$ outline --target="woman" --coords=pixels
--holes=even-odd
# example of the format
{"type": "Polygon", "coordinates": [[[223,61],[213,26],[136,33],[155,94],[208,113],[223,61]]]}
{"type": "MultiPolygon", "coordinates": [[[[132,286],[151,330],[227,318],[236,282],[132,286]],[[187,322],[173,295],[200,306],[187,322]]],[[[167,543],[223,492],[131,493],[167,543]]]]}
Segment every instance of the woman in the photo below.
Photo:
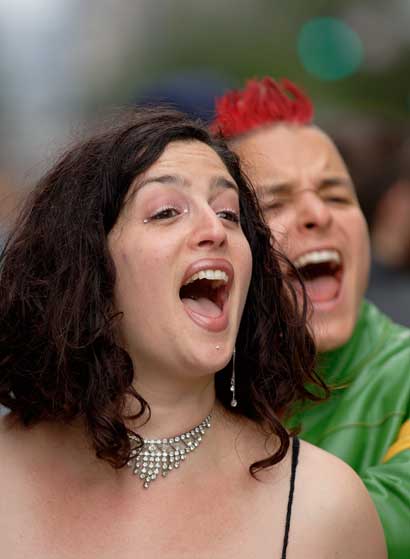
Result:
{"type": "Polygon", "coordinates": [[[163,109],[139,110],[116,128],[94,137],[69,151],[38,184],[3,254],[0,287],[0,402],[11,410],[0,429],[1,552],[3,557],[60,558],[262,557],[385,557],[383,538],[375,511],[358,478],[342,462],[306,444],[291,441],[280,421],[293,403],[325,388],[313,373],[314,346],[302,320],[298,320],[293,287],[285,284],[254,197],[233,154],[201,127],[175,112],[163,109]],[[307,381],[313,385],[312,393],[303,387],[307,381]]]}

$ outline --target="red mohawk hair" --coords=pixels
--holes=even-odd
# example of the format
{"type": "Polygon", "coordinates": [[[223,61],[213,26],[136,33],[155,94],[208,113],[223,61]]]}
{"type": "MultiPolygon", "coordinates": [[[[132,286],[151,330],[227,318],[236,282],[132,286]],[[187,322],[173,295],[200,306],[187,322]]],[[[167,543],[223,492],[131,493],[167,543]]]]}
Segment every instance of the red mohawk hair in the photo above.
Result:
{"type": "Polygon", "coordinates": [[[294,84],[285,78],[276,83],[271,77],[266,77],[260,80],[249,80],[243,90],[230,91],[216,101],[216,116],[214,121],[211,125],[212,132],[221,134],[225,139],[230,139],[265,125],[281,122],[304,124],[311,123],[313,116],[313,106],[311,100],[294,84]]]}

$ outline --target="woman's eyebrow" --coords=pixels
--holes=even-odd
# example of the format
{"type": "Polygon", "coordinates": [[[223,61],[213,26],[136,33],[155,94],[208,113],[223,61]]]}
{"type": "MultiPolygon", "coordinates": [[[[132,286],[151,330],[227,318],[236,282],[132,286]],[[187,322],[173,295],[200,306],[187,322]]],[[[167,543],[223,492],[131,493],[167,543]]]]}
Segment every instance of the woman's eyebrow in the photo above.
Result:
{"type": "MultiPolygon", "coordinates": [[[[147,185],[152,183],[156,183],[174,185],[186,187],[190,186],[190,182],[180,175],[170,174],[163,175],[148,177],[136,185],[136,191],[140,190],[147,185]]],[[[238,186],[234,181],[227,178],[223,176],[215,176],[211,181],[211,186],[214,188],[231,188],[238,192],[238,186]]]]}
{"type": "Polygon", "coordinates": [[[219,187],[233,189],[238,192],[238,187],[236,183],[232,180],[222,176],[218,176],[214,178],[212,182],[212,186],[216,188],[221,188],[219,187]]]}
{"type": "Polygon", "coordinates": [[[148,177],[140,181],[136,178],[132,184],[127,194],[125,199],[125,203],[130,203],[141,190],[144,187],[149,184],[154,183],[168,184],[172,185],[179,184],[185,185],[185,180],[180,175],[174,175],[167,174],[163,175],[148,177]]]}
{"type": "Polygon", "coordinates": [[[148,184],[153,183],[169,184],[176,185],[187,186],[187,181],[183,177],[179,175],[174,175],[166,174],[157,176],[149,177],[141,181],[137,186],[137,190],[139,190],[148,184]]]}

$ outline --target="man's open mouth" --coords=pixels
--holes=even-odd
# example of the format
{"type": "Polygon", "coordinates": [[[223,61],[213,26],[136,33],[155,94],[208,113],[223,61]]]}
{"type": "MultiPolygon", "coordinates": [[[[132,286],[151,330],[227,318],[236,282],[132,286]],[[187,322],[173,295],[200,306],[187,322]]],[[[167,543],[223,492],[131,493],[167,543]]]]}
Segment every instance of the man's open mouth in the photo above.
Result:
{"type": "Polygon", "coordinates": [[[180,289],[179,295],[182,302],[192,311],[205,317],[214,318],[218,317],[222,314],[224,306],[229,294],[229,276],[224,270],[207,268],[193,274],[186,280],[180,289]]]}
{"type": "Polygon", "coordinates": [[[339,294],[342,280],[343,272],[342,258],[339,252],[335,250],[318,250],[305,253],[294,261],[295,266],[304,280],[308,296],[313,303],[319,303],[328,302],[336,299],[339,294]]]}

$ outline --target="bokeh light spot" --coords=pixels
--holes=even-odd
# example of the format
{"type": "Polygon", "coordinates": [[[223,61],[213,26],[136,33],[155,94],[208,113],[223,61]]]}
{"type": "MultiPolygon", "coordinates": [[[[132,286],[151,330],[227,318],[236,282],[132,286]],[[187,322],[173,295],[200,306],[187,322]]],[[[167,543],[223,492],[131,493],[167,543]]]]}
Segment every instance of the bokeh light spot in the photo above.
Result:
{"type": "Polygon", "coordinates": [[[300,32],[298,42],[298,53],[302,63],[307,71],[322,80],[338,80],[351,75],[360,67],[363,57],[363,50],[362,43],[357,33],[343,21],[333,18],[315,18],[304,24],[300,32]]]}

